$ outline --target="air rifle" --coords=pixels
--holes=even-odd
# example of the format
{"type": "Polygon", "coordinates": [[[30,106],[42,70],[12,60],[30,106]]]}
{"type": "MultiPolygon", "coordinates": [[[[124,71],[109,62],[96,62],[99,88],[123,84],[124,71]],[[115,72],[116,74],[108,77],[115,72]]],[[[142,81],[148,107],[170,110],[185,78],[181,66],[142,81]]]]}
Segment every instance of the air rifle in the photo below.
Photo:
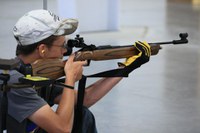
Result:
{"type": "MultiPolygon", "coordinates": [[[[138,50],[132,45],[122,46],[109,46],[111,45],[104,46],[100,46],[96,47],[95,45],[86,45],[84,42],[83,38],[81,38],[78,34],[74,40],[69,40],[67,45],[68,51],[67,55],[70,55],[73,47],[80,48],[82,48],[76,52],[75,53],[75,61],[81,61],[85,60],[89,61],[93,60],[94,61],[108,60],[115,59],[127,58],[138,54],[138,50]]],[[[44,59],[46,60],[41,59],[43,60],[38,60],[31,64],[32,68],[32,71],[33,75],[48,77],[54,79],[64,76],[64,72],[63,68],[65,63],[65,61],[58,59],[44,59]]],[[[180,33],[179,35],[180,39],[167,42],[163,42],[149,43],[151,48],[151,55],[156,55],[161,48],[160,45],[173,44],[175,45],[188,43],[187,39],[188,35],[187,33],[180,33]]]]}

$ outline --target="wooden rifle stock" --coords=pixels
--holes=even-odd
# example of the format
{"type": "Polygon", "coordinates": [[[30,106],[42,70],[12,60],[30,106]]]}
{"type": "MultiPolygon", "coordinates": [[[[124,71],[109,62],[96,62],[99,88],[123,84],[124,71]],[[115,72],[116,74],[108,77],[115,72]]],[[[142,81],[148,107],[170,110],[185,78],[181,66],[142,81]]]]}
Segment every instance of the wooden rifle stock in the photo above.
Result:
{"type": "MultiPolygon", "coordinates": [[[[76,52],[75,59],[75,61],[90,60],[98,61],[100,60],[104,60],[117,59],[126,58],[130,57],[134,55],[136,55],[140,52],[132,45],[128,46],[105,46],[97,47],[97,49],[96,50],[80,51],[76,52]]],[[[160,45],[150,45],[151,47],[151,55],[156,55],[158,53],[159,49],[161,49],[160,45]]]]}

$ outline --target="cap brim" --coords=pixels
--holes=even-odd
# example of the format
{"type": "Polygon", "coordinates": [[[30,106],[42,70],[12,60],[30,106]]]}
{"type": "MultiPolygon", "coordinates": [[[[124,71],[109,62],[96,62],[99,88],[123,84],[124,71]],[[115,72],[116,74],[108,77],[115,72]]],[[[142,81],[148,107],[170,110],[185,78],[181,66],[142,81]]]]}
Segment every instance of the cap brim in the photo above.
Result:
{"type": "Polygon", "coordinates": [[[76,30],[78,26],[78,20],[74,19],[65,19],[64,21],[63,19],[59,27],[55,33],[53,34],[57,36],[62,35],[67,35],[71,34],[76,31],[76,30]]]}

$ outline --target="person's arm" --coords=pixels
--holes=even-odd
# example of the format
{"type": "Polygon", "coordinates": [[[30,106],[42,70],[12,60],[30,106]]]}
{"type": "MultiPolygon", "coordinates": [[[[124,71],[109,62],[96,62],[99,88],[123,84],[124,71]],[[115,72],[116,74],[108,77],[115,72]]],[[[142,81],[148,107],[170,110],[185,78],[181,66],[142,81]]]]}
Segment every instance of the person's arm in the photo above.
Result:
{"type": "Polygon", "coordinates": [[[116,77],[112,78],[103,78],[86,88],[85,93],[84,102],[84,106],[89,107],[96,103],[98,101],[108,93],[122,78],[123,77],[116,77]]]}
{"type": "MultiPolygon", "coordinates": [[[[37,125],[46,131],[50,133],[62,133],[71,132],[73,124],[74,109],[75,99],[75,91],[66,87],[63,90],[57,110],[55,112],[51,109],[49,105],[46,105],[41,108],[32,114],[29,118],[32,121],[37,125]]],[[[70,56],[65,66],[66,79],[65,84],[70,86],[74,86],[76,81],[76,80],[80,78],[82,74],[82,66],[86,63],[84,62],[73,62],[74,56],[73,54],[72,56],[70,56]]]]}

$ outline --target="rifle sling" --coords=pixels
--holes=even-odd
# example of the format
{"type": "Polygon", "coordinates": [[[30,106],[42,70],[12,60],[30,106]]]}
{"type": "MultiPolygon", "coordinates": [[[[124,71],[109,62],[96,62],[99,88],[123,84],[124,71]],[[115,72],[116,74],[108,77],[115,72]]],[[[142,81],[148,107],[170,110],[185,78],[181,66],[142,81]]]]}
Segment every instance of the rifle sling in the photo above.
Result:
{"type": "Polygon", "coordinates": [[[94,74],[86,76],[88,77],[128,77],[128,74],[126,73],[124,73],[124,69],[112,69],[114,70],[110,70],[101,72],[94,74]]]}
{"type": "Polygon", "coordinates": [[[86,81],[87,77],[83,75],[81,79],[80,81],[79,79],[78,90],[78,96],[76,108],[75,112],[75,116],[74,120],[73,129],[72,133],[80,133],[82,132],[83,118],[82,114],[83,110],[83,104],[84,96],[86,81]]]}
{"type": "Polygon", "coordinates": [[[73,133],[81,133],[82,129],[83,119],[82,112],[84,96],[86,81],[87,77],[128,77],[128,73],[124,71],[127,71],[127,68],[123,68],[121,69],[115,69],[102,72],[96,74],[90,75],[85,76],[83,75],[81,80],[79,80],[78,89],[78,98],[76,108],[73,129],[73,133]]]}

